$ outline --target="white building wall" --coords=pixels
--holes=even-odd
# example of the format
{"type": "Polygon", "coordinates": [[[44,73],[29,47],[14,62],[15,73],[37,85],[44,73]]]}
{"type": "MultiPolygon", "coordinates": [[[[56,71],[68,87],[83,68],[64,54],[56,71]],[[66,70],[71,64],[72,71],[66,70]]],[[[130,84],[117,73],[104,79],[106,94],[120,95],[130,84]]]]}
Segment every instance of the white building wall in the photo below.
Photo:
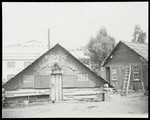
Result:
{"type": "Polygon", "coordinates": [[[35,60],[31,60],[29,59],[27,60],[3,60],[3,71],[2,69],[3,73],[2,71],[3,77],[2,75],[3,82],[6,82],[7,80],[7,76],[13,74],[11,75],[16,75],[17,74],[25,68],[24,63],[25,62],[31,62],[31,63],[35,60]],[[8,68],[7,65],[8,62],[15,62],[15,68],[8,68]]]}
{"type": "Polygon", "coordinates": [[[48,50],[47,46],[42,43],[43,42],[33,41],[28,41],[22,44],[18,44],[20,43],[16,44],[7,46],[3,46],[2,64],[2,82],[6,82],[7,80],[7,75],[13,74],[15,75],[21,71],[25,68],[24,66],[24,62],[30,62],[32,63],[34,61],[44,53],[48,50]],[[15,68],[8,68],[7,66],[7,62],[15,62],[15,68]]]}

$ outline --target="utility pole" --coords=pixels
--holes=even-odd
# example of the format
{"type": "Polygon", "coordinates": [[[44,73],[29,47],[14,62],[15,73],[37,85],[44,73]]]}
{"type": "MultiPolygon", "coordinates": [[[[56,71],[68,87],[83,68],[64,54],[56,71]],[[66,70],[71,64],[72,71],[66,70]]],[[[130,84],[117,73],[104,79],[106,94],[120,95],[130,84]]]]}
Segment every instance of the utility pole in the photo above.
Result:
{"type": "MultiPolygon", "coordinates": [[[[48,27],[48,51],[50,48],[50,29],[48,27]]],[[[51,101],[51,86],[49,86],[49,101],[51,101]]]]}
{"type": "Polygon", "coordinates": [[[48,27],[48,51],[50,48],[50,29],[48,27]]]}

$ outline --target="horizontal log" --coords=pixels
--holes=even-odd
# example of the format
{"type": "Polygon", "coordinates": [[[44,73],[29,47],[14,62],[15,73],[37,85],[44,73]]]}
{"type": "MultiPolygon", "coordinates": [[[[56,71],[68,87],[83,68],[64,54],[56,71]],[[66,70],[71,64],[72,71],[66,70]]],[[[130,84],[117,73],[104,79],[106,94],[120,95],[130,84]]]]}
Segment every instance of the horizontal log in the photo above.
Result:
{"type": "Polygon", "coordinates": [[[80,92],[68,93],[64,93],[64,96],[70,96],[68,95],[75,96],[80,96],[93,95],[101,94],[103,92],[95,91],[96,92],[90,91],[91,92],[87,91],[81,92],[80,90],[80,92]]]}
{"type": "MultiPolygon", "coordinates": [[[[88,95],[84,96],[74,96],[70,98],[71,97],[65,96],[64,96],[63,100],[74,100],[87,99],[93,99],[97,98],[97,95],[88,95]]],[[[101,99],[102,99],[102,95],[98,98],[101,99]]]]}
{"type": "MultiPolygon", "coordinates": [[[[6,91],[6,97],[14,97],[29,96],[44,95],[49,95],[50,91],[49,89],[19,89],[21,90],[10,91],[6,91]]],[[[78,95],[82,96],[83,94],[83,96],[88,95],[94,95],[102,93],[103,92],[98,90],[100,89],[95,88],[97,89],[87,88],[84,88],[80,89],[63,89],[63,93],[64,97],[66,95],[73,95],[78,96],[78,95]]]]}
{"type": "Polygon", "coordinates": [[[64,91],[86,91],[84,90],[91,91],[89,90],[93,91],[96,91],[100,89],[98,88],[63,88],[64,91]]]}
{"type": "Polygon", "coordinates": [[[11,91],[7,91],[5,95],[7,95],[5,96],[9,98],[10,97],[15,97],[28,96],[42,95],[48,95],[50,92],[50,90],[37,90],[33,89],[35,90],[31,89],[27,89],[29,90],[23,90],[11,91]]]}

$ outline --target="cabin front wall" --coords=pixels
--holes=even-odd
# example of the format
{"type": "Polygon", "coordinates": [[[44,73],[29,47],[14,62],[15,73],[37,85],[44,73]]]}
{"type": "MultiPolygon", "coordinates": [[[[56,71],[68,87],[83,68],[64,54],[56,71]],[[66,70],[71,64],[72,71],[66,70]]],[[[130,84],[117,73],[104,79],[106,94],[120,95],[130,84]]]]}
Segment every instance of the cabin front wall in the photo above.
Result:
{"type": "Polygon", "coordinates": [[[148,71],[148,65],[143,64],[142,66],[143,72],[143,77],[144,81],[142,82],[144,82],[144,86],[145,90],[148,90],[148,74],[149,76],[148,71]]]}
{"type": "MultiPolygon", "coordinates": [[[[15,80],[14,78],[10,81],[8,81],[7,85],[4,85],[4,88],[9,91],[21,91],[19,92],[26,90],[30,93],[31,92],[43,90],[45,90],[47,95],[50,94],[51,87],[52,83],[51,84],[52,74],[52,70],[54,63],[58,62],[57,63],[61,69],[61,75],[62,75],[61,79],[62,83],[63,95],[67,94],[69,90],[70,91],[87,91],[87,90],[95,88],[96,89],[100,87],[103,84],[104,80],[96,75],[87,68],[67,52],[58,47],[58,48],[53,49],[46,54],[42,57],[40,57],[37,61],[32,64],[26,69],[15,77],[15,80]]],[[[35,94],[39,95],[40,92],[35,92],[35,94]]]]}
{"type": "Polygon", "coordinates": [[[105,68],[110,68],[110,72],[108,74],[106,70],[105,72],[107,74],[105,75],[110,74],[110,84],[111,84],[117,89],[121,89],[123,88],[123,84],[125,71],[125,67],[129,65],[131,65],[131,73],[130,80],[129,89],[138,90],[144,89],[144,85],[143,85],[145,81],[145,77],[143,77],[145,74],[143,70],[143,65],[138,54],[137,54],[129,48],[123,44],[122,43],[114,53],[112,56],[112,58],[109,58],[109,59],[105,65],[105,68]],[[133,66],[138,66],[140,71],[139,76],[140,74],[140,80],[138,81],[136,81],[132,78],[134,78],[133,73],[133,66]],[[113,80],[112,77],[112,72],[114,68],[116,69],[117,73],[117,80],[113,80]]]}
{"type": "Polygon", "coordinates": [[[117,89],[121,89],[123,88],[123,84],[125,72],[125,67],[129,65],[131,65],[131,74],[130,78],[129,89],[136,90],[142,90],[144,86],[143,86],[145,79],[144,79],[142,74],[144,74],[142,71],[142,64],[138,63],[132,63],[128,64],[116,64],[108,66],[110,67],[110,84],[112,85],[117,89]],[[140,79],[139,81],[135,81],[134,79],[133,72],[133,66],[136,66],[134,65],[139,66],[140,71],[139,76],[140,74],[140,79]],[[116,69],[117,75],[117,79],[115,80],[113,80],[112,73],[114,69],[116,69]]]}

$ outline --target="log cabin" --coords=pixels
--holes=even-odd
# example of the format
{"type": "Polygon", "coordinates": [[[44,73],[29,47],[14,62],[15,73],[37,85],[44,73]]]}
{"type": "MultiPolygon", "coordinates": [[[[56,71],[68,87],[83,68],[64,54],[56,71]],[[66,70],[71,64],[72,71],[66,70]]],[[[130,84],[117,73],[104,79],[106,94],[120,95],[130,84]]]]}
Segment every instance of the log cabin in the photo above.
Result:
{"type": "Polygon", "coordinates": [[[144,43],[144,44],[129,42],[124,41],[120,41],[112,51],[105,59],[102,63],[102,72],[101,76],[105,79],[118,90],[118,91],[123,89],[123,84],[125,76],[125,70],[126,66],[131,66],[131,71],[129,85],[129,90],[133,91],[144,90],[148,90],[148,44],[144,43]]]}
{"type": "Polygon", "coordinates": [[[57,44],[54,46],[23,70],[4,84],[3,87],[6,91],[8,100],[9,100],[13,103],[14,102],[21,102],[19,103],[26,101],[32,102],[40,100],[42,101],[46,100],[57,101],[61,101],[65,100],[82,98],[86,97],[90,97],[95,95],[99,92],[99,88],[105,83],[109,84],[108,81],[104,80],[103,78],[99,76],[91,70],[80,61],[59,44],[57,44]]]}

